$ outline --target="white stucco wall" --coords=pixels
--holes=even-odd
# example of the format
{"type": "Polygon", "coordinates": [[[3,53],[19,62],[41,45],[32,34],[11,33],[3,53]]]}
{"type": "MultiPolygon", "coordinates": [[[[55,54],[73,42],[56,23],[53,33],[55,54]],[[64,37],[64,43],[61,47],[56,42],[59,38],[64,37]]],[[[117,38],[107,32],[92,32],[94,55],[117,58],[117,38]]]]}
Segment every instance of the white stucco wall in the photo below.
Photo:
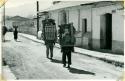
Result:
{"type": "Polygon", "coordinates": [[[58,11],[56,10],[57,11],[53,11],[49,12],[51,13],[51,18],[55,20],[57,30],[58,28],[58,11]]]}
{"type": "Polygon", "coordinates": [[[78,10],[77,9],[73,10],[75,9],[70,9],[69,12],[69,23],[73,22],[73,24],[76,30],[78,30],[78,10]]]}
{"type": "Polygon", "coordinates": [[[112,25],[112,32],[113,36],[112,34],[112,40],[120,41],[124,41],[124,18],[123,14],[124,14],[123,10],[119,10],[121,11],[116,11],[116,13],[113,13],[112,17],[113,19],[112,20],[113,24],[112,25]]]}
{"type": "Polygon", "coordinates": [[[82,19],[87,19],[87,32],[91,32],[91,8],[86,8],[88,7],[84,8],[86,7],[81,7],[80,12],[80,30],[82,30],[82,19]]]}
{"type": "MultiPolygon", "coordinates": [[[[100,39],[100,16],[104,14],[109,13],[113,14],[112,11],[113,10],[117,9],[118,7],[119,6],[112,5],[111,6],[107,6],[95,8],[92,9],[93,12],[92,13],[93,18],[91,19],[93,19],[92,22],[93,20],[92,24],[93,22],[92,26],[93,30],[92,28],[93,32],[93,38],[96,39],[100,39]]],[[[113,26],[112,25],[112,30],[115,30],[114,29],[113,25],[114,26],[113,24],[117,22],[115,22],[113,20],[112,24],[113,26]]],[[[113,33],[112,33],[113,35],[115,34],[113,33]]],[[[118,17],[117,19],[119,19],[118,17]]],[[[111,31],[113,32],[115,31],[111,31]]],[[[114,17],[114,16],[113,15],[113,17],[114,17]]]]}

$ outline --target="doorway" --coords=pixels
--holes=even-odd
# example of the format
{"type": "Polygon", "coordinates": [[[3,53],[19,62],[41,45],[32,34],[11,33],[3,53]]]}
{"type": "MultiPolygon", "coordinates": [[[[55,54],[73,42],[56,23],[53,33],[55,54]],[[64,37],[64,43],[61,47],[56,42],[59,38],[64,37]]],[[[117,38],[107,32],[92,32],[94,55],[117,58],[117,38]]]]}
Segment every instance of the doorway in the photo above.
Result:
{"type": "Polygon", "coordinates": [[[81,45],[83,46],[85,44],[84,41],[84,39],[85,41],[84,36],[87,31],[87,19],[85,18],[86,19],[82,19],[82,34],[81,45]]]}
{"type": "Polygon", "coordinates": [[[112,47],[112,14],[108,13],[105,14],[100,16],[100,48],[103,49],[111,49],[112,47]]]}
{"type": "Polygon", "coordinates": [[[87,19],[82,19],[82,37],[87,31],[87,19]]]}

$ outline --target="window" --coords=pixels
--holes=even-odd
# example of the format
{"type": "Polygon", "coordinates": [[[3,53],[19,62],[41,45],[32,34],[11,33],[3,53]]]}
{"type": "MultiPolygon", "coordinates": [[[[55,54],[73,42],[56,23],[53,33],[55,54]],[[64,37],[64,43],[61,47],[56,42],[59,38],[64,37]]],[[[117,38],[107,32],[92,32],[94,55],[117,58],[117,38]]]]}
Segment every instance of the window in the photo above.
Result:
{"type": "Polygon", "coordinates": [[[82,19],[82,30],[83,34],[87,32],[87,19],[82,19]]]}

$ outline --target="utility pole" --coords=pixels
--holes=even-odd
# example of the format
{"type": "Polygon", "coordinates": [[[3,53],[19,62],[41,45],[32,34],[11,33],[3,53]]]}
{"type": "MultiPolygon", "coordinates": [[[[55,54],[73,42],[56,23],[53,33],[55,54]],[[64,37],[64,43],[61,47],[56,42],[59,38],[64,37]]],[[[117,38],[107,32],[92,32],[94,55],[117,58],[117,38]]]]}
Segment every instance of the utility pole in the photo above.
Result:
{"type": "Polygon", "coordinates": [[[4,4],[3,15],[3,23],[5,27],[5,2],[4,4]]]}
{"type": "Polygon", "coordinates": [[[37,0],[37,33],[38,35],[39,27],[39,2],[37,0]]]}

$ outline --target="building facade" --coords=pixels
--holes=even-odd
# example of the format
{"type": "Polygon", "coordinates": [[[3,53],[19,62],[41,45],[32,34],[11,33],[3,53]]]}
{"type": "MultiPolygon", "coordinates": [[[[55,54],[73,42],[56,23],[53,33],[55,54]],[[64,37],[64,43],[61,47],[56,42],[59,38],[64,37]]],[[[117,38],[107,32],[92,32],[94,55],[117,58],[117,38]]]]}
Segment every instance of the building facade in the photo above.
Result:
{"type": "Polygon", "coordinates": [[[69,1],[62,1],[45,10],[46,11],[48,11],[49,15],[49,17],[55,20],[57,29],[58,29],[58,25],[66,23],[73,23],[73,24],[77,31],[76,34],[76,46],[79,46],[84,48],[91,49],[104,50],[113,52],[118,53],[123,53],[124,51],[124,6],[124,2],[122,1],[105,1],[91,2],[87,2],[81,1],[83,2],[69,1]],[[60,6],[61,5],[63,6],[60,6]]]}

